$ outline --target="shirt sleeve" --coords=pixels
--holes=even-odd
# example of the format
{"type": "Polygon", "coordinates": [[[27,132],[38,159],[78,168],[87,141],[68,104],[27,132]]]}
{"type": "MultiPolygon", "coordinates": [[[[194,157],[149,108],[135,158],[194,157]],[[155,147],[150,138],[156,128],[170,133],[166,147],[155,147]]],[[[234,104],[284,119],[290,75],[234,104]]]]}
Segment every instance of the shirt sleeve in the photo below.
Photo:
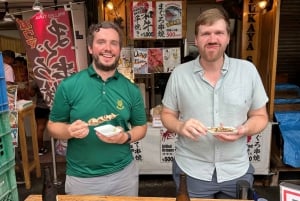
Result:
{"type": "Polygon", "coordinates": [[[8,82],[14,82],[15,80],[14,72],[13,71],[12,67],[11,67],[7,65],[5,67],[5,80],[8,82]]]}
{"type": "Polygon", "coordinates": [[[66,91],[64,87],[63,80],[60,85],[57,88],[54,99],[53,104],[49,118],[51,121],[56,122],[70,122],[70,111],[71,107],[68,101],[66,91]]]}
{"type": "Polygon", "coordinates": [[[165,90],[164,96],[162,100],[163,105],[168,108],[174,111],[178,111],[177,97],[176,92],[176,74],[175,69],[171,74],[167,83],[165,90]]]}

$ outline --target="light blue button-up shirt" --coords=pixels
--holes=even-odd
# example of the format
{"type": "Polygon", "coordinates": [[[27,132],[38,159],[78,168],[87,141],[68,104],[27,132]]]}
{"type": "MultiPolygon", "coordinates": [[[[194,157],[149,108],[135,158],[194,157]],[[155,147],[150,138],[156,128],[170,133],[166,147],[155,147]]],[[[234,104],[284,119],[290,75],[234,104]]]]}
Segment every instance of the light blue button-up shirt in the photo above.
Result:
{"type": "MultiPolygon", "coordinates": [[[[179,112],[180,119],[184,121],[193,118],[197,119],[203,123],[206,127],[223,125],[237,127],[246,122],[248,112],[262,107],[267,103],[268,99],[260,77],[254,65],[245,60],[230,58],[226,54],[222,70],[222,75],[214,87],[207,82],[204,77],[204,70],[199,63],[199,57],[192,61],[177,66],[172,72],[168,82],[162,102],[164,106],[172,110],[179,112]]],[[[216,169],[218,182],[226,181],[238,178],[246,173],[249,167],[249,162],[247,150],[247,138],[243,137],[234,142],[221,142],[210,134],[205,136],[200,137],[198,141],[194,141],[180,135],[176,144],[176,152],[175,159],[180,168],[192,177],[207,181],[211,181],[214,170],[216,169]]]]}

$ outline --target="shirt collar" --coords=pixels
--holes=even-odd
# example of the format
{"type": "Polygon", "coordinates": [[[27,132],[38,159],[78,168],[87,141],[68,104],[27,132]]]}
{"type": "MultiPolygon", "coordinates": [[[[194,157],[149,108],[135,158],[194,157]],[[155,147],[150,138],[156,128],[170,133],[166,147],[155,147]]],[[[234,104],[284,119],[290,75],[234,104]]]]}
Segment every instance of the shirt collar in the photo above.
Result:
{"type": "MultiPolygon", "coordinates": [[[[94,69],[93,65],[91,64],[90,64],[87,70],[90,77],[94,77],[97,76],[95,77],[99,76],[94,69]]],[[[116,70],[113,76],[108,79],[118,79],[120,76],[120,72],[119,74],[118,70],[116,70]]]]}
{"type": "MultiPolygon", "coordinates": [[[[200,61],[200,55],[194,60],[193,61],[193,71],[195,74],[200,72],[200,74],[204,75],[204,70],[199,61],[200,61]]],[[[224,52],[224,61],[221,71],[222,75],[226,74],[229,68],[229,58],[224,52]]]]}

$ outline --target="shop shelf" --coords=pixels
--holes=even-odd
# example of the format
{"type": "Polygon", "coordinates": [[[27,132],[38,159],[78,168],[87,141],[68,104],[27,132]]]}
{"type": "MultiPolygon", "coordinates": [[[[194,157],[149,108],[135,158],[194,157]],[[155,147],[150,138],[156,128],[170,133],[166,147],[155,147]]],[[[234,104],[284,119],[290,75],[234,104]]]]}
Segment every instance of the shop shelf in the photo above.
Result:
{"type": "Polygon", "coordinates": [[[9,118],[10,114],[7,110],[6,112],[4,112],[0,113],[0,136],[4,135],[9,132],[10,132],[11,129],[10,124],[9,118]]]}
{"type": "Polygon", "coordinates": [[[16,181],[15,170],[15,161],[13,160],[1,168],[0,169],[0,201],[18,201],[18,194],[16,181]]]}
{"type": "MultiPolygon", "coordinates": [[[[2,133],[0,136],[0,173],[2,169],[2,168],[6,166],[8,164],[15,160],[14,148],[12,142],[12,138],[11,133],[10,131],[3,135],[2,133]]],[[[1,186],[1,182],[0,184],[1,186]]]]}

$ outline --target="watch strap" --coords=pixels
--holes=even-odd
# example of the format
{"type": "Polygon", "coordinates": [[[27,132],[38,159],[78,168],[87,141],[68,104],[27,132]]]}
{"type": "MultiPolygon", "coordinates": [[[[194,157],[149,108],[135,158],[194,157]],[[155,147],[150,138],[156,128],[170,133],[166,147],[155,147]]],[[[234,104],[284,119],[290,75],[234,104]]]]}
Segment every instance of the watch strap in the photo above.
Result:
{"type": "Polygon", "coordinates": [[[127,144],[131,142],[131,134],[129,132],[125,132],[125,134],[126,134],[128,138],[127,139],[123,144],[127,144]]]}

